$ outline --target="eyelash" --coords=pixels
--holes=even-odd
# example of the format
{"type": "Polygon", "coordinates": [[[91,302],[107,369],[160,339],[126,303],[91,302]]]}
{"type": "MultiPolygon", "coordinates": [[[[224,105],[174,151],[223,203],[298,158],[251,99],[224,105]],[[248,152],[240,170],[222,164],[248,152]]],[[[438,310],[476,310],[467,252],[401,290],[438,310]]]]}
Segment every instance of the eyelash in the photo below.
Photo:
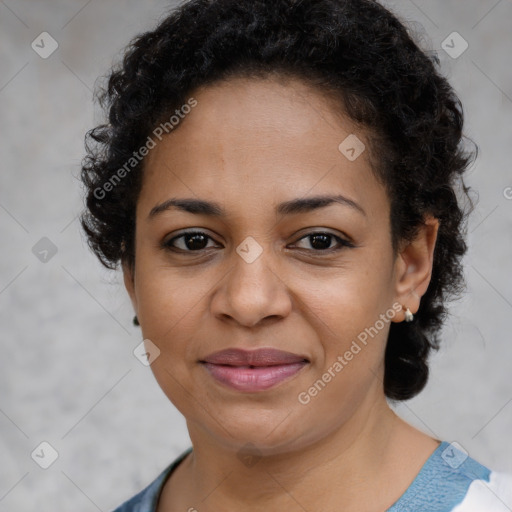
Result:
{"type": "MultiPolygon", "coordinates": [[[[295,243],[296,243],[306,238],[318,235],[324,235],[335,239],[339,244],[338,248],[320,249],[303,249],[301,250],[311,251],[318,253],[330,254],[334,252],[338,252],[344,248],[355,248],[354,244],[342,238],[331,233],[319,231],[315,231],[307,234],[298,239],[295,243]]],[[[186,236],[205,235],[208,239],[212,240],[214,239],[204,232],[198,231],[187,231],[167,241],[162,243],[162,247],[166,250],[174,252],[185,253],[199,253],[207,249],[191,250],[178,248],[173,246],[173,242],[186,236]]]]}

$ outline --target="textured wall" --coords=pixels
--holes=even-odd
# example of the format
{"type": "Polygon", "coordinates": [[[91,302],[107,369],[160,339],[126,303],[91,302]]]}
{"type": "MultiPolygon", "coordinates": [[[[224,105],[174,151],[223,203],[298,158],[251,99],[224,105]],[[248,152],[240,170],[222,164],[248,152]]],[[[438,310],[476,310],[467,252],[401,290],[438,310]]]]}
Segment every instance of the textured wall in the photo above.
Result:
{"type": "MultiPolygon", "coordinates": [[[[107,70],[113,59],[133,35],[153,26],[170,4],[163,1],[107,0],[1,0],[0,5],[0,167],[0,314],[1,318],[0,401],[0,511],[109,511],[144,486],[189,444],[185,422],[155,383],[151,373],[131,353],[140,342],[139,331],[131,325],[132,311],[119,274],[106,272],[96,261],[80,235],[77,217],[82,205],[78,171],[83,152],[83,135],[100,119],[91,99],[95,79],[107,70]],[[47,470],[38,466],[30,454],[41,464],[52,462],[52,451],[40,442],[49,442],[59,456],[47,470]],[[46,60],[40,56],[50,52],[55,44],[59,46],[46,60]]],[[[459,442],[474,457],[495,469],[512,471],[512,385],[509,372],[512,350],[509,321],[512,315],[512,122],[512,31],[512,2],[508,0],[402,0],[388,3],[420,33],[426,47],[439,50],[443,68],[463,100],[467,121],[466,133],[480,145],[480,157],[468,175],[468,183],[479,192],[480,200],[469,226],[470,251],[465,261],[469,293],[452,307],[452,317],[445,330],[443,349],[432,359],[432,377],[426,390],[419,397],[396,408],[403,417],[438,438],[459,442]],[[442,50],[442,42],[455,30],[470,46],[455,59],[442,50]]],[[[453,55],[463,50],[463,41],[451,35],[447,42],[453,55]]]]}

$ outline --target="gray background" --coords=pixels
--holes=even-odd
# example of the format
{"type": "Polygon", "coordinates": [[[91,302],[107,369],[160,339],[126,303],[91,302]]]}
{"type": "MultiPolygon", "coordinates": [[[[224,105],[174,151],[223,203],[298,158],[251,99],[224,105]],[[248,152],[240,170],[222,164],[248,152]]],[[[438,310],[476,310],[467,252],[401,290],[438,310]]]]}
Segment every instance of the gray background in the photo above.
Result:
{"type": "MultiPolygon", "coordinates": [[[[154,381],[151,371],[131,354],[140,341],[140,331],[131,325],[132,310],[119,273],[105,271],[86,247],[76,218],[82,207],[81,190],[77,177],[85,132],[101,120],[91,99],[96,78],[104,73],[132,36],[153,26],[171,4],[165,1],[101,0],[0,0],[0,124],[1,128],[0,217],[1,241],[0,264],[1,365],[0,374],[0,511],[108,511],[145,486],[177,455],[190,445],[185,422],[154,381]],[[55,448],[60,456],[47,470],[39,468],[30,454],[44,440],[55,448]],[[49,32],[60,46],[48,59],[42,59],[30,46],[43,30],[49,32]],[[56,254],[41,263],[31,249],[45,236],[58,248],[56,254]]],[[[480,156],[468,174],[467,182],[479,192],[479,201],[468,228],[469,253],[465,260],[468,291],[463,300],[453,304],[441,351],[433,357],[431,382],[420,396],[396,408],[402,416],[433,436],[460,443],[472,456],[496,470],[512,471],[512,403],[510,318],[512,314],[512,193],[511,152],[512,70],[512,0],[420,1],[403,0],[388,3],[419,35],[424,47],[438,50],[443,69],[462,99],[467,118],[466,133],[480,145],[480,156]],[[453,30],[461,34],[470,46],[461,56],[453,60],[440,45],[453,30]]]]}

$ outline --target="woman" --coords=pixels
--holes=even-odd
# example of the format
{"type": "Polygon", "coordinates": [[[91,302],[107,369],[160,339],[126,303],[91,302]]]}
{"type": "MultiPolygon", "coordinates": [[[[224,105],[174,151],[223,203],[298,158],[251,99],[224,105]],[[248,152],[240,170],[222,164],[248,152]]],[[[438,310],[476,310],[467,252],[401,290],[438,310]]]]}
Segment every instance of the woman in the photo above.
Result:
{"type": "Polygon", "coordinates": [[[102,98],[110,122],[93,130],[81,174],[87,189],[87,209],[81,220],[91,248],[107,268],[122,266],[125,283],[145,339],[145,355],[162,390],[185,417],[192,444],[145,489],[118,508],[115,512],[253,510],[435,511],[510,510],[512,480],[477,463],[461,447],[434,439],[404,422],[390,408],[386,399],[407,400],[421,391],[428,380],[428,353],[437,347],[448,298],[462,290],[463,227],[466,216],[456,197],[469,191],[460,178],[474,155],[462,147],[463,110],[455,93],[396,18],[378,3],[367,0],[193,0],[176,9],[154,30],[135,38],[118,68],[113,70],[102,98]]]}

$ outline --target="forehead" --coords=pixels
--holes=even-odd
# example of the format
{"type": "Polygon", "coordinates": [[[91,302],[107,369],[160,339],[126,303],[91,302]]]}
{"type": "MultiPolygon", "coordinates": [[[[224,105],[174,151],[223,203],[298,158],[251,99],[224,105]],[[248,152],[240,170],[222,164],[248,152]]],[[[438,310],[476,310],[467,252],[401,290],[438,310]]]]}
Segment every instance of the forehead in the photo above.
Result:
{"type": "Polygon", "coordinates": [[[312,194],[340,192],[370,206],[381,199],[383,191],[372,174],[364,130],[348,117],[334,100],[297,79],[257,79],[235,78],[197,89],[190,94],[198,104],[180,120],[179,124],[151,150],[145,161],[142,193],[140,197],[141,208],[148,211],[158,202],[179,194],[214,197],[218,201],[230,201],[232,195],[245,198],[248,206],[254,198],[254,207],[263,207],[264,203],[312,194]],[[353,145],[360,155],[352,160],[353,153],[347,152],[353,145]]]}

